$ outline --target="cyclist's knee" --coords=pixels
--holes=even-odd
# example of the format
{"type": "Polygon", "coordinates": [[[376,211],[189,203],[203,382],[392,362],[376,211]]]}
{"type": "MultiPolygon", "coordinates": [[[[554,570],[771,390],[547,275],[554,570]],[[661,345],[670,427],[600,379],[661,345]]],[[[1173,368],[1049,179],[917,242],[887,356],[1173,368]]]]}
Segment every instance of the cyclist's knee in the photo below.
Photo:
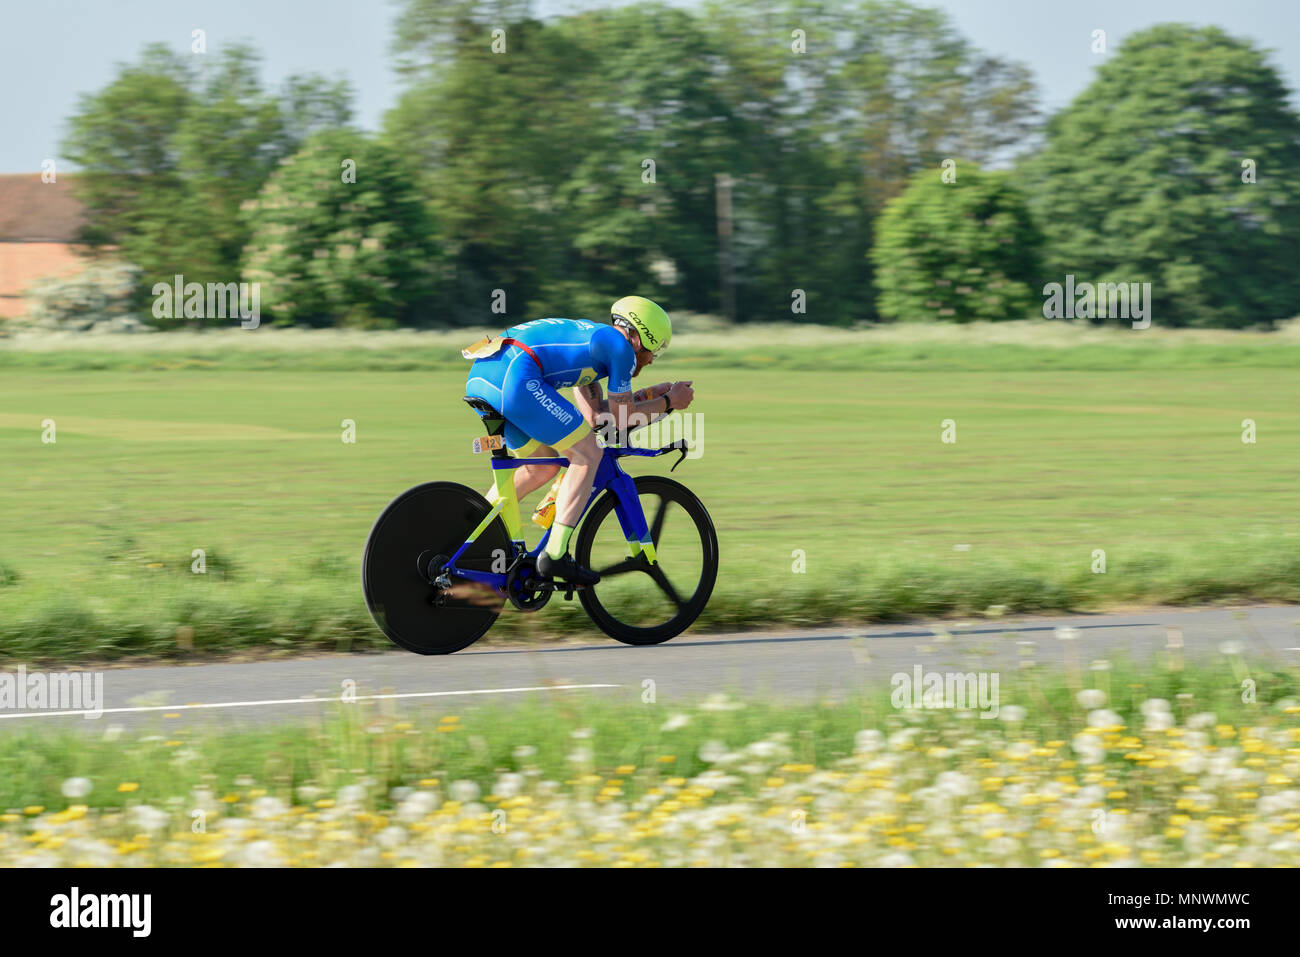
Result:
{"type": "Polygon", "coordinates": [[[569,448],[565,454],[570,460],[572,464],[583,465],[593,465],[599,462],[601,450],[597,443],[595,433],[589,433],[569,448]]]}
{"type": "MultiPolygon", "coordinates": [[[[560,469],[560,465],[540,463],[524,466],[535,474],[552,478],[560,469]]],[[[555,449],[547,445],[540,445],[531,453],[530,458],[551,458],[560,457],[555,449]]]]}

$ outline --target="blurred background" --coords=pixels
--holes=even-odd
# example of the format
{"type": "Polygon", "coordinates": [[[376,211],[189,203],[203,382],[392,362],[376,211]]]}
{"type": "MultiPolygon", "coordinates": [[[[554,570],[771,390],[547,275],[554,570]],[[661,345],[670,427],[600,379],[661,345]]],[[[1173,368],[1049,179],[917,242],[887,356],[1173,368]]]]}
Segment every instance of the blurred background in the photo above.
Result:
{"type": "Polygon", "coordinates": [[[160,327],[201,323],[150,315],[155,281],[261,281],[266,321],[281,325],[376,327],[476,324],[502,289],[507,318],[601,313],[613,291],[635,287],[682,310],[743,322],[1000,321],[1041,314],[1045,281],[1150,282],[1161,325],[1237,327],[1272,323],[1300,312],[1296,257],[1297,51],[1284,42],[1296,13],[1281,5],[1167,5],[1184,23],[1161,22],[1160,4],[1036,12],[1032,4],[786,3],[581,5],[411,1],[363,10],[323,3],[306,23],[292,6],[135,4],[129,17],[77,3],[25,9],[4,42],[8,86],[31,90],[18,102],[1,159],[4,314],[78,322],[66,303],[94,300],[100,317],[131,316],[160,327]],[[36,280],[72,272],[87,253],[99,267],[81,281],[20,295],[36,280]],[[355,182],[343,183],[343,161],[353,163],[355,182]]]}

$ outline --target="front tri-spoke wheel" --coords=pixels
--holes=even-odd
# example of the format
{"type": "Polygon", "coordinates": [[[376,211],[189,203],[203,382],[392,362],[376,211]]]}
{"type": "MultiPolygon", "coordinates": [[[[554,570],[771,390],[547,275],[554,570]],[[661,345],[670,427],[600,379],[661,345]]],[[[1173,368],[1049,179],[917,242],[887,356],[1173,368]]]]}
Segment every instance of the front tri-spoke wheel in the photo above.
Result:
{"type": "Polygon", "coordinates": [[[600,573],[601,583],[578,592],[588,616],[607,634],[624,643],[641,645],[661,643],[681,633],[695,621],[706,606],[716,579],[718,556],[717,534],[701,501],[683,485],[660,475],[636,477],[635,484],[658,560],[652,564],[641,554],[632,557],[614,507],[617,499],[612,491],[604,493],[585,518],[575,544],[575,561],[600,573]]]}

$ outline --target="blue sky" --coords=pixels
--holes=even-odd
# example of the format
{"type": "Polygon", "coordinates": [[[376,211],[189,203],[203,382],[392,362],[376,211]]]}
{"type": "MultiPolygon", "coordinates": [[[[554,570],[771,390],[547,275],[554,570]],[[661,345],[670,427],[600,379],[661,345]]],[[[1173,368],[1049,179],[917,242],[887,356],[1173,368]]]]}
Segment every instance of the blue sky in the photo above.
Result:
{"type": "MultiPolygon", "coordinates": [[[[75,108],[78,94],[99,89],[112,78],[115,62],[134,60],[145,43],[158,41],[188,51],[191,29],[205,29],[209,51],[238,38],[251,40],[264,56],[264,80],[275,86],[291,73],[314,72],[351,79],[359,124],[373,130],[400,93],[388,52],[397,5],[389,0],[35,0],[6,4],[0,46],[0,87],[4,92],[0,131],[0,173],[38,171],[46,157],[57,157],[65,120],[75,108]]],[[[927,0],[949,12],[962,32],[980,49],[1026,63],[1035,75],[1046,110],[1058,109],[1085,88],[1099,59],[1089,49],[1093,29],[1105,29],[1112,50],[1127,34],[1155,23],[1173,21],[1219,26],[1271,50],[1271,59],[1300,103],[1300,2],[1287,0],[927,0]]],[[[534,8],[543,15],[612,4],[575,0],[541,0],[534,8]]]]}

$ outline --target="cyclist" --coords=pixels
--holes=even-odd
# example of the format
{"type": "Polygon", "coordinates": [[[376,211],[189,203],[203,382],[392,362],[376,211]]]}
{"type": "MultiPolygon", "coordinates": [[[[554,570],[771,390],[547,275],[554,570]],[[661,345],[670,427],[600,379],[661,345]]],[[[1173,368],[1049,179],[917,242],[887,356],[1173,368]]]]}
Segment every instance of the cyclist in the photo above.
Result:
{"type": "MultiPolygon", "coordinates": [[[[694,392],[690,382],[661,383],[632,393],[631,379],[663,353],[672,335],[669,315],[653,301],[638,295],[618,299],[611,308],[611,326],[584,320],[549,318],[526,322],[507,329],[503,338],[464,354],[476,356],[466,384],[466,396],[484,400],[504,416],[506,446],[516,457],[568,457],[570,464],[557,492],[555,517],[545,551],[538,558],[537,571],[542,576],[578,584],[597,584],[600,575],[577,564],[568,552],[569,540],[586,504],[602,454],[593,429],[606,424],[616,425],[619,435],[691,404],[694,392]],[[576,408],[557,389],[575,386],[576,408]],[[610,396],[603,398],[599,380],[608,378],[610,396]]],[[[560,467],[552,465],[522,466],[515,470],[515,490],[520,498],[551,480],[560,467]]],[[[494,486],[486,495],[494,506],[498,497],[494,486]]]]}

